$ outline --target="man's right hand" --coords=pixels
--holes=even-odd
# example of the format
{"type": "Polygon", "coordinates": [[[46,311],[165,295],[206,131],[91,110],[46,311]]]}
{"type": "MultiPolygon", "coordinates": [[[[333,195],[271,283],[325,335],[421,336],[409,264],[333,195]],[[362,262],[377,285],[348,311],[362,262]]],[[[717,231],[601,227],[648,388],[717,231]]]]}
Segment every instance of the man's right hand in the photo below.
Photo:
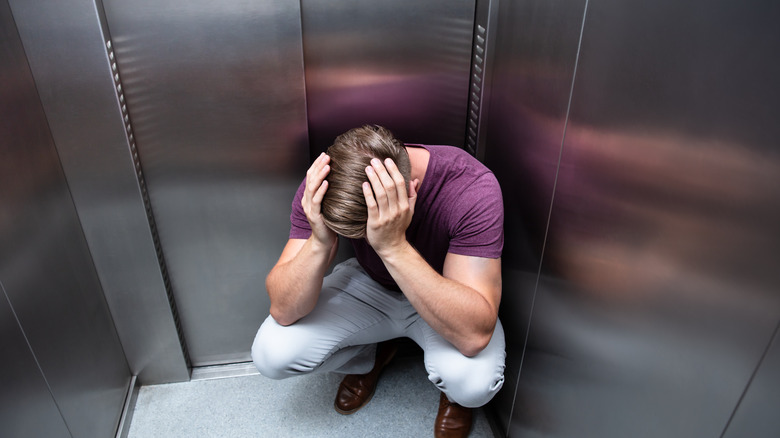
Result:
{"type": "Polygon", "coordinates": [[[330,170],[329,162],[331,158],[323,152],[313,163],[306,173],[306,185],[303,197],[301,203],[306,216],[312,230],[312,237],[316,242],[322,244],[325,248],[330,248],[337,242],[337,234],[325,225],[321,213],[321,204],[328,187],[328,183],[325,179],[330,170]]]}

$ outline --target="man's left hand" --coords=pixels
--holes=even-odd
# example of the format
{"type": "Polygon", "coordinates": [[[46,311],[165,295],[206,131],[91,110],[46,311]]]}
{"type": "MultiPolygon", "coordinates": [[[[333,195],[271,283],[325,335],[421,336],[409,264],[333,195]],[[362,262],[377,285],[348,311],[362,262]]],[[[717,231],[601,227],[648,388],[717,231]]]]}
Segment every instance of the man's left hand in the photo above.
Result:
{"type": "Polygon", "coordinates": [[[363,190],[368,210],[368,217],[366,235],[368,242],[381,258],[397,249],[401,248],[407,243],[405,233],[411,221],[417,196],[417,188],[419,180],[410,181],[408,193],[404,178],[393,161],[388,158],[383,163],[378,159],[374,158],[366,169],[369,182],[363,182],[363,190]]]}

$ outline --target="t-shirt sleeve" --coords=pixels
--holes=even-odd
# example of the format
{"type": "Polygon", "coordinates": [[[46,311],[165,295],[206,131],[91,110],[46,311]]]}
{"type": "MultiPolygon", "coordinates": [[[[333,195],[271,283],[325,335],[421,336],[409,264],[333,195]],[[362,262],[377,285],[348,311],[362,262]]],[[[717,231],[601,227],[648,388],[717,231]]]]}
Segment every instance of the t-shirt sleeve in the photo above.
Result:
{"type": "Polygon", "coordinates": [[[503,223],[504,219],[504,212],[502,195],[499,183],[492,173],[486,173],[478,178],[474,183],[461,192],[457,201],[458,219],[454,226],[453,233],[450,242],[448,252],[461,255],[491,258],[500,258],[503,249],[504,239],[503,223]]]}
{"type": "Polygon", "coordinates": [[[292,203],[292,208],[290,218],[291,226],[289,236],[290,239],[308,239],[311,234],[311,229],[302,206],[301,203],[304,193],[306,180],[304,179],[295,194],[292,203]]]}

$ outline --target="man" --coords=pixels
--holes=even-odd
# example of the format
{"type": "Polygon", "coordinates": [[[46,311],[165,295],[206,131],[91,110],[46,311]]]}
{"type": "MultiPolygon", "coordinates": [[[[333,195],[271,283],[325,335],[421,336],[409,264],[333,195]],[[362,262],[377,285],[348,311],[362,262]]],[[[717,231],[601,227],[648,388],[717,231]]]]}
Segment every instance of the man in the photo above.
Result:
{"type": "Polygon", "coordinates": [[[278,261],[265,282],[271,303],[270,314],[259,330],[252,348],[253,359],[261,374],[277,379],[314,371],[334,371],[347,374],[338,389],[334,408],[343,415],[355,412],[371,399],[380,373],[397,349],[389,340],[407,336],[423,348],[428,377],[442,392],[434,431],[436,437],[467,436],[472,425],[471,409],[486,404],[502,386],[505,354],[503,330],[497,316],[501,293],[501,252],[503,245],[503,208],[500,187],[491,171],[461,149],[448,146],[404,145],[382,126],[364,126],[340,135],[328,150],[313,162],[293,201],[290,237],[278,261]],[[351,240],[357,257],[337,265],[329,276],[324,276],[336,253],[339,234],[351,240]]]}

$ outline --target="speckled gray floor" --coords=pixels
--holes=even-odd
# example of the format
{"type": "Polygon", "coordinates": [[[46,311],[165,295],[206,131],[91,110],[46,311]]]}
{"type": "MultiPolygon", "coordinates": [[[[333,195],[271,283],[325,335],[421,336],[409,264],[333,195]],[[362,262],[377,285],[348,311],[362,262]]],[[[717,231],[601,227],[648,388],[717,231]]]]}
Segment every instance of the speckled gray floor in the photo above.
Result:
{"type": "MultiPolygon", "coordinates": [[[[129,438],[166,437],[292,437],[373,437],[414,438],[431,436],[439,399],[439,392],[428,380],[420,357],[397,357],[384,371],[373,399],[363,409],[349,416],[339,415],[333,408],[333,400],[341,377],[334,374],[309,375],[278,381],[255,375],[140,387],[129,431],[129,438]]],[[[483,410],[477,410],[471,437],[494,437],[483,410]]]]}

